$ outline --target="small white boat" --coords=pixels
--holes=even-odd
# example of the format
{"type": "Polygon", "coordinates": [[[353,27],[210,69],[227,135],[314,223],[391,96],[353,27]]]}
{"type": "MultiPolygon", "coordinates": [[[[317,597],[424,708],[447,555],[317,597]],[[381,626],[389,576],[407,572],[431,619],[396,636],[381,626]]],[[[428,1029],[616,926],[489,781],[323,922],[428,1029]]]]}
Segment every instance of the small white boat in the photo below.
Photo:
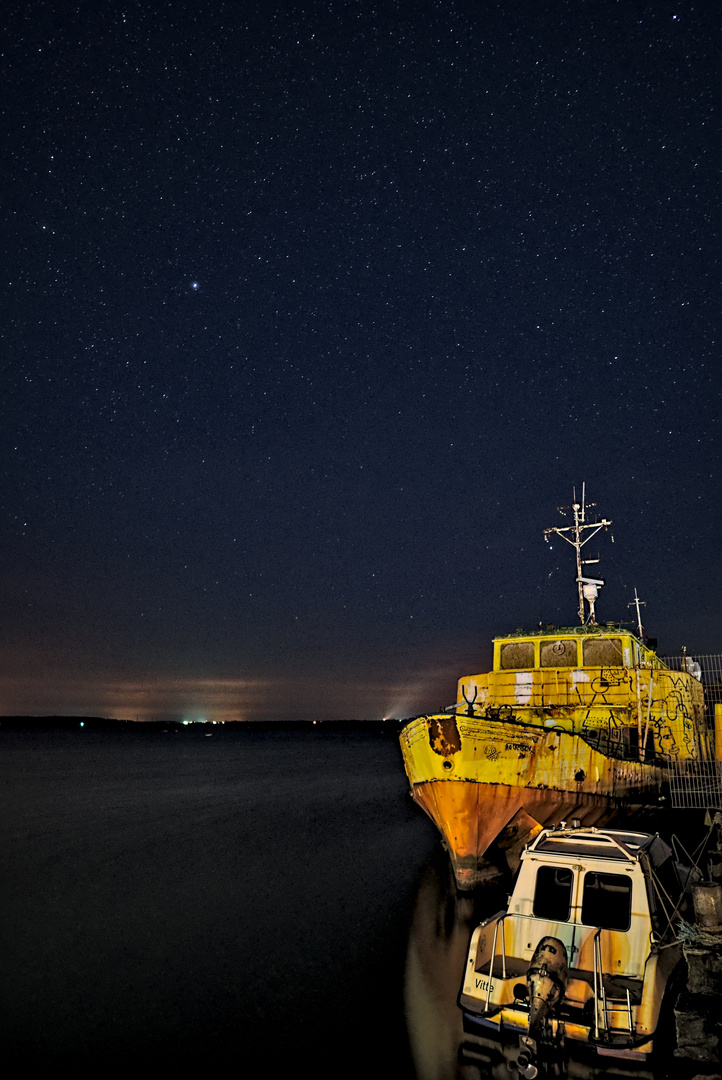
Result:
{"type": "Polygon", "coordinates": [[[519,1039],[518,1068],[525,1080],[536,1077],[543,1054],[563,1053],[563,1044],[587,1047],[601,1056],[645,1061],[652,1053],[663,1030],[673,1023],[672,1010],[684,969],[681,945],[676,939],[673,921],[679,917],[684,894],[699,873],[677,863],[670,848],[657,835],[628,831],[562,825],[543,830],[526,846],[507,910],[496,913],[473,931],[459,1000],[466,1037],[488,1039],[490,1032],[519,1039]]]}

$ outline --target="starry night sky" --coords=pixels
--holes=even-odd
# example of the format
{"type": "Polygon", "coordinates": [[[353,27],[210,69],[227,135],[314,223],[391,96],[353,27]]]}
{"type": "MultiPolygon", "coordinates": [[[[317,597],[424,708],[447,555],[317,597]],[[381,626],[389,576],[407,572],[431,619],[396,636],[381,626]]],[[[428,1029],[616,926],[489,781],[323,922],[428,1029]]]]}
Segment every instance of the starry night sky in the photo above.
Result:
{"type": "Polygon", "coordinates": [[[3,15],[5,260],[3,470],[3,712],[194,718],[377,718],[442,708],[454,700],[456,678],[488,667],[491,636],[544,622],[576,622],[573,549],[543,543],[543,528],[566,523],[557,512],[586,481],[588,497],[615,526],[588,547],[608,583],[598,602],[598,619],[630,619],[635,586],[661,653],[722,651],[720,578],[719,139],[715,95],[721,9],[714,3],[418,0],[50,3],[6,4],[3,15]]]}

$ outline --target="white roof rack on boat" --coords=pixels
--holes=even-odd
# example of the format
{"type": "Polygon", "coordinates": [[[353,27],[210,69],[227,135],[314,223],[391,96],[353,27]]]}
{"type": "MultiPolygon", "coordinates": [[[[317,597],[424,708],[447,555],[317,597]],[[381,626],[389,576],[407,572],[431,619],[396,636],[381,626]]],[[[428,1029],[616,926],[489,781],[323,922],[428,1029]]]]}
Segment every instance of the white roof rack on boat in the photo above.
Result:
{"type": "Polygon", "coordinates": [[[544,829],[526,846],[526,851],[546,854],[584,856],[636,862],[638,851],[653,839],[653,834],[620,830],[602,830],[594,828],[567,827],[565,822],[558,826],[544,829]]]}

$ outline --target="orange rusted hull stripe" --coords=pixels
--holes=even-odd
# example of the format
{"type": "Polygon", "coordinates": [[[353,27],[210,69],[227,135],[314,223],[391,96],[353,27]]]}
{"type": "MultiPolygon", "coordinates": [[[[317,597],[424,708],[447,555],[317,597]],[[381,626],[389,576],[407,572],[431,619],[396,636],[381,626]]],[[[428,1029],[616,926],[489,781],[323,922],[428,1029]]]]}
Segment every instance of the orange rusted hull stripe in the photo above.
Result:
{"type": "MultiPolygon", "coordinates": [[[[485,877],[485,854],[512,821],[523,818],[528,831],[530,823],[537,825],[534,830],[572,818],[579,818],[583,826],[601,826],[625,814],[622,801],[588,792],[575,793],[498,784],[484,784],[443,780],[415,784],[412,789],[413,797],[437,825],[449,852],[458,883],[461,887],[472,888],[485,877]]],[[[627,805],[627,811],[632,814],[640,807],[627,805]]]]}

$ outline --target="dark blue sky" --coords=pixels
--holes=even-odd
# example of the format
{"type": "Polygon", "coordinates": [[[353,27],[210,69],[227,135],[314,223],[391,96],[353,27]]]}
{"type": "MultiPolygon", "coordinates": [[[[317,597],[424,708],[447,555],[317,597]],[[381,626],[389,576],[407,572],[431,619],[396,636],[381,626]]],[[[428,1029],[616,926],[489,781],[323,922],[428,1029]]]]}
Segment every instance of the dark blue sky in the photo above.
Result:
{"type": "Polygon", "coordinates": [[[393,2],[8,4],[3,21],[5,266],[3,459],[4,711],[268,717],[404,715],[450,703],[458,676],[487,666],[491,636],[544,621],[573,623],[577,605],[571,549],[549,551],[541,536],[580,483],[614,525],[615,544],[602,537],[600,620],[627,617],[636,586],[661,651],[722,651],[720,578],[719,137],[715,95],[720,13],[717,4],[608,2],[393,2]]]}

